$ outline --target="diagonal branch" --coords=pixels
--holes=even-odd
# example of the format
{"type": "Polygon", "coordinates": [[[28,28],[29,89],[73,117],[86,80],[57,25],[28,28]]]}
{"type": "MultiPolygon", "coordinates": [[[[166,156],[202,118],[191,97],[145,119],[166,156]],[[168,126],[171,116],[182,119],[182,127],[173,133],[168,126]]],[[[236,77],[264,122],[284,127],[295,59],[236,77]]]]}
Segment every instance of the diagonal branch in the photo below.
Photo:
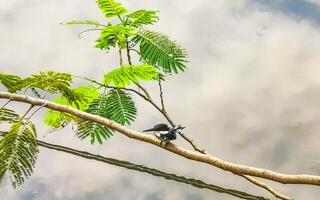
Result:
{"type": "Polygon", "coordinates": [[[211,184],[206,183],[200,180],[192,179],[194,178],[188,178],[165,172],[155,169],[125,161],[93,154],[88,152],[82,151],[67,147],[59,145],[53,144],[48,143],[43,141],[37,140],[39,146],[54,150],[59,151],[66,153],[84,158],[101,162],[137,171],[150,174],[151,175],[159,177],[163,177],[168,180],[172,180],[183,183],[191,185],[198,188],[204,188],[218,192],[227,194],[243,199],[251,200],[256,199],[263,200],[267,200],[266,198],[249,194],[238,190],[230,189],[225,188],[211,184]]]}
{"type": "Polygon", "coordinates": [[[48,108],[61,112],[64,112],[75,116],[82,119],[98,123],[105,126],[115,130],[124,135],[130,138],[149,143],[167,150],[171,152],[191,160],[202,162],[236,174],[240,174],[263,178],[266,179],[285,184],[303,184],[316,185],[320,186],[320,176],[302,174],[296,175],[285,174],[265,169],[242,165],[237,164],[220,159],[209,154],[204,154],[185,149],[170,143],[168,145],[161,143],[162,142],[155,137],[138,132],[125,127],[111,120],[94,115],[84,112],[78,110],[68,106],[59,104],[42,99],[39,99],[24,95],[20,95],[6,92],[0,92],[0,99],[10,99],[10,98],[14,101],[26,103],[30,104],[34,106],[39,106],[44,105],[48,108]]]}
{"type": "Polygon", "coordinates": [[[250,182],[256,185],[265,189],[271,193],[276,197],[280,199],[287,200],[293,200],[292,198],[282,194],[277,191],[264,183],[263,183],[252,177],[245,175],[238,175],[241,176],[250,182]]]}

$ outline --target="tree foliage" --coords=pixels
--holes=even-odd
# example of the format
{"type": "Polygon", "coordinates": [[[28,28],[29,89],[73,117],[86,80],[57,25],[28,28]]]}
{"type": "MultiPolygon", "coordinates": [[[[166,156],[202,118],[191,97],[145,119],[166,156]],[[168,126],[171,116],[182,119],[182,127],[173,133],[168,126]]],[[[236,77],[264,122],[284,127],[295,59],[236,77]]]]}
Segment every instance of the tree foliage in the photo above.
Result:
{"type": "MultiPolygon", "coordinates": [[[[103,117],[107,119],[110,119],[114,121],[123,125],[130,125],[131,122],[135,120],[137,114],[137,110],[135,104],[130,95],[118,89],[114,89],[105,94],[102,95],[98,98],[93,100],[86,111],[86,112],[103,117]]],[[[80,120],[76,121],[77,129],[76,133],[79,138],[82,139],[89,137],[91,138],[91,142],[92,144],[97,142],[101,144],[103,143],[103,140],[106,140],[112,136],[113,129],[108,128],[94,122],[80,120]]]]}
{"type": "MultiPolygon", "coordinates": [[[[114,0],[97,0],[96,2],[101,12],[105,15],[107,24],[92,20],[73,20],[62,24],[71,26],[76,25],[92,26],[90,30],[100,30],[100,35],[95,41],[95,47],[102,50],[108,50],[115,48],[119,51],[120,67],[109,71],[104,74],[102,84],[94,80],[90,82],[97,84],[100,87],[88,86],[72,87],[72,74],[51,71],[35,73],[25,78],[10,74],[0,73],[0,82],[9,92],[26,94],[30,90],[39,98],[47,98],[46,94],[50,93],[53,102],[75,108],[88,113],[112,120],[119,124],[129,126],[137,118],[137,110],[135,102],[130,92],[135,91],[132,87],[137,86],[141,87],[141,82],[146,81],[164,81],[166,75],[186,70],[187,56],[186,50],[177,43],[164,34],[145,29],[146,26],[155,24],[159,21],[158,11],[142,9],[130,12],[120,3],[114,0]],[[139,64],[132,64],[131,56],[132,52],[136,52],[139,59],[139,64]],[[123,64],[122,51],[125,50],[128,58],[128,64],[123,64]]],[[[14,188],[21,185],[32,173],[38,153],[36,138],[36,129],[30,119],[34,113],[29,118],[25,118],[32,107],[21,117],[11,109],[5,108],[0,108],[0,123],[8,123],[10,128],[0,136],[0,182],[7,173],[14,188]]],[[[52,128],[59,129],[72,123],[76,135],[81,139],[90,139],[92,144],[100,143],[101,144],[113,135],[114,130],[96,123],[79,119],[68,114],[48,109],[45,114],[43,122],[52,128]]]]}
{"type": "Polygon", "coordinates": [[[150,25],[156,23],[159,19],[159,17],[157,15],[158,11],[156,11],[141,9],[143,10],[138,10],[134,12],[127,15],[126,14],[127,20],[126,24],[130,26],[136,27],[140,27],[144,25],[150,25]]]}
{"type": "MultiPolygon", "coordinates": [[[[155,24],[159,20],[158,11],[141,9],[130,13],[127,10],[122,4],[112,0],[98,0],[97,2],[98,6],[102,12],[108,18],[117,18],[119,21],[113,24],[110,22],[100,31],[100,36],[96,41],[95,47],[103,50],[107,50],[117,47],[121,49],[127,48],[129,51],[133,50],[137,51],[141,61],[148,64],[155,66],[160,69],[161,69],[164,74],[178,73],[186,69],[187,57],[187,53],[185,49],[175,41],[170,39],[167,35],[158,32],[147,30],[143,26],[155,24]],[[135,46],[139,46],[139,50],[135,49],[135,46]]],[[[101,25],[101,24],[95,21],[89,20],[87,21],[75,21],[67,22],[66,24],[74,25],[78,24],[101,25]]]]}
{"type": "Polygon", "coordinates": [[[14,92],[14,89],[13,89],[21,80],[22,79],[18,76],[10,74],[0,73],[0,83],[5,86],[8,91],[10,92],[14,92]]]}
{"type": "Polygon", "coordinates": [[[127,93],[118,89],[113,89],[108,93],[107,98],[108,105],[106,109],[110,116],[108,117],[114,121],[122,125],[130,125],[135,119],[137,114],[137,110],[134,102],[130,95],[130,94],[127,93]]]}
{"type": "Polygon", "coordinates": [[[114,26],[108,26],[101,31],[100,36],[96,41],[96,47],[100,49],[105,49],[109,50],[111,47],[115,47],[118,45],[121,49],[126,47],[127,36],[128,37],[134,35],[133,33],[134,27],[129,27],[120,25],[116,25],[114,26]]]}
{"type": "Polygon", "coordinates": [[[180,71],[184,71],[186,67],[185,65],[186,61],[187,54],[185,49],[175,42],[169,39],[169,37],[161,33],[156,32],[143,29],[138,31],[135,38],[133,38],[134,43],[140,43],[140,54],[141,58],[147,62],[147,63],[161,68],[164,72],[169,73],[173,72],[177,73],[180,71]]]}
{"type": "Polygon", "coordinates": [[[35,164],[39,150],[36,141],[36,132],[35,127],[30,121],[22,120],[12,124],[10,129],[0,140],[0,180],[2,180],[7,173],[14,188],[23,184],[26,179],[32,174],[35,164]]]}
{"type": "Polygon", "coordinates": [[[151,65],[145,64],[141,64],[143,65],[136,66],[132,65],[124,66],[117,68],[111,71],[104,75],[104,78],[103,83],[107,84],[107,85],[111,84],[116,86],[117,87],[122,87],[129,86],[133,81],[133,83],[137,83],[142,80],[143,81],[145,81],[152,80],[158,76],[158,70],[154,67],[151,65]]]}
{"type": "MultiPolygon", "coordinates": [[[[112,130],[97,123],[93,122],[85,121],[81,120],[77,122],[77,129],[76,133],[79,138],[82,139],[89,137],[91,138],[91,142],[92,144],[96,142],[97,140],[101,145],[102,143],[102,139],[107,139],[111,137],[112,135],[112,130]]],[[[86,110],[86,112],[106,118],[110,118],[110,114],[107,109],[108,106],[107,95],[102,94],[99,98],[95,99],[91,102],[89,106],[86,110]]]]}
{"type": "Polygon", "coordinates": [[[98,0],[96,1],[100,10],[104,15],[105,13],[106,18],[110,18],[115,16],[119,16],[126,13],[127,11],[127,9],[126,8],[122,6],[122,4],[113,0],[98,0]]]}
{"type": "MultiPolygon", "coordinates": [[[[61,104],[70,106],[74,108],[78,108],[80,110],[84,111],[88,108],[90,103],[96,98],[100,96],[100,95],[97,88],[93,86],[80,86],[73,89],[72,90],[73,93],[80,98],[77,98],[77,102],[71,101],[66,98],[68,97],[63,96],[63,95],[59,97],[52,100],[53,102],[61,104]]],[[[44,119],[44,123],[54,128],[58,128],[63,127],[69,123],[69,122],[74,121],[74,117],[71,116],[66,114],[62,113],[49,109],[45,114],[44,119]]]]}
{"type": "Polygon", "coordinates": [[[10,109],[5,108],[1,108],[0,111],[0,124],[3,123],[11,123],[17,121],[19,119],[19,115],[17,113],[10,109]]]}

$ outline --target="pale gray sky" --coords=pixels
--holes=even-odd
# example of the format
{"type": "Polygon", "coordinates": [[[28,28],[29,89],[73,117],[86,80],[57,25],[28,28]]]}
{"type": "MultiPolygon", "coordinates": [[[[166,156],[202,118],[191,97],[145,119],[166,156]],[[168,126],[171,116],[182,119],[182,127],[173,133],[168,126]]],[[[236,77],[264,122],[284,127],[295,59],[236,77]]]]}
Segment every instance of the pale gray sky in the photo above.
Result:
{"type": "MultiPolygon", "coordinates": [[[[319,26],[320,2],[316,0],[266,0],[203,0],[197,1],[171,0],[122,0],[129,10],[141,8],[160,10],[160,22],[153,29],[160,30],[181,43],[188,51],[190,55],[189,69],[183,74],[170,78],[164,85],[167,108],[176,121],[186,126],[186,132],[215,156],[238,163],[267,168],[282,172],[320,174],[320,167],[312,160],[320,160],[320,141],[319,137],[320,121],[320,81],[319,74],[320,30],[319,26]]],[[[103,21],[103,17],[99,12],[94,1],[63,0],[1,0],[0,5],[0,72],[15,73],[23,76],[43,70],[67,71],[78,75],[91,77],[100,80],[105,72],[117,66],[117,57],[93,48],[94,33],[86,36],[89,40],[79,39],[76,35],[83,29],[62,26],[58,23],[71,20],[96,19],[103,21]]],[[[8,183],[0,186],[1,199],[11,200],[50,199],[63,200],[84,199],[216,199],[229,200],[235,198],[203,189],[203,190],[111,166],[66,155],[41,148],[41,153],[33,176],[15,192],[8,183]]],[[[77,141],[70,128],[58,133],[41,135],[40,139],[81,149],[106,156],[127,160],[181,175],[198,178],[216,184],[270,197],[269,194],[238,177],[215,168],[184,159],[150,145],[134,141],[117,134],[103,145],[92,146],[86,141],[77,141]]],[[[319,188],[312,186],[299,186],[271,184],[285,193],[298,199],[316,199],[320,194],[319,188]]],[[[151,108],[139,102],[139,118],[131,128],[139,130],[165,120],[151,108]]],[[[41,124],[41,116],[37,116],[38,133],[46,132],[48,128],[41,124]]],[[[156,85],[147,84],[153,95],[157,95],[156,85]]],[[[176,144],[186,145],[180,137],[176,144]]]]}

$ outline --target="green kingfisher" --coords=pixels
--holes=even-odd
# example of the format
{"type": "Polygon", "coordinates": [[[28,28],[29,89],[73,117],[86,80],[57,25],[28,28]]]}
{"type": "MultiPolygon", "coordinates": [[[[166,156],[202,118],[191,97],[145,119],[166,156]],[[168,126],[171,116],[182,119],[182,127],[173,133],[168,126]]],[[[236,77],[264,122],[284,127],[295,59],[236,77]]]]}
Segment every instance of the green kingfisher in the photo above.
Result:
{"type": "Polygon", "coordinates": [[[155,125],[153,128],[145,130],[142,132],[154,131],[154,133],[155,137],[162,141],[168,142],[176,139],[176,133],[177,133],[181,130],[185,128],[180,125],[175,127],[170,127],[166,124],[157,124],[159,125],[155,125]]]}

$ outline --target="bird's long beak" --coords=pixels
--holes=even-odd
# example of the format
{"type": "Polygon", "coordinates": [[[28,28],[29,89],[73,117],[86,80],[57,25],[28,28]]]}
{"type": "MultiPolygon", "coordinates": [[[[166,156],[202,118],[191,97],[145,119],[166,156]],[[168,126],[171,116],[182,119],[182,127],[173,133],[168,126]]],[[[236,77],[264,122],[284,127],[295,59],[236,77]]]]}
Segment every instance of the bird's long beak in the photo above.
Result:
{"type": "Polygon", "coordinates": [[[143,130],[142,132],[145,132],[154,131],[153,127],[152,129],[143,130]]]}

